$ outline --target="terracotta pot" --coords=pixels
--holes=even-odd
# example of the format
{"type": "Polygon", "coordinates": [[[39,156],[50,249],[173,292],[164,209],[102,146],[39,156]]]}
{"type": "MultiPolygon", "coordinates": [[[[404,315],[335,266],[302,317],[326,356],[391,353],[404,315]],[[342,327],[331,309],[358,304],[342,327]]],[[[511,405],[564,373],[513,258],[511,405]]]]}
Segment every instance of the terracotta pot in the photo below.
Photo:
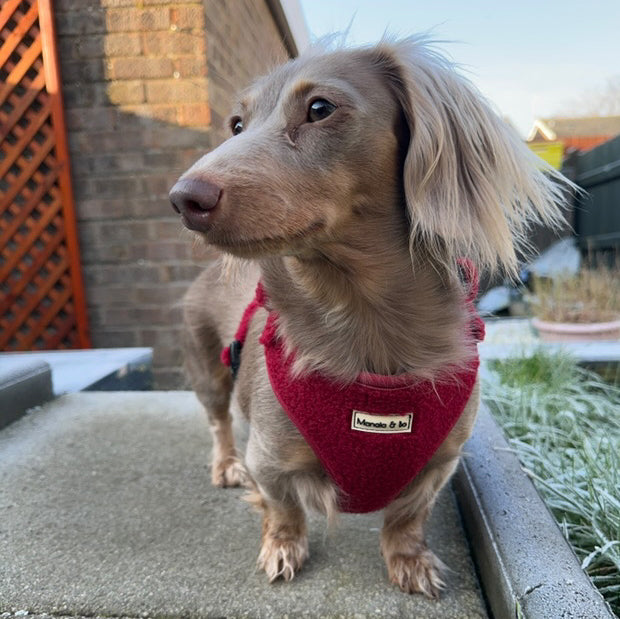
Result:
{"type": "Polygon", "coordinates": [[[534,317],[531,322],[533,327],[536,329],[541,340],[545,342],[576,342],[599,341],[615,341],[620,339],[620,319],[608,322],[588,323],[565,323],[544,321],[534,317]]]}

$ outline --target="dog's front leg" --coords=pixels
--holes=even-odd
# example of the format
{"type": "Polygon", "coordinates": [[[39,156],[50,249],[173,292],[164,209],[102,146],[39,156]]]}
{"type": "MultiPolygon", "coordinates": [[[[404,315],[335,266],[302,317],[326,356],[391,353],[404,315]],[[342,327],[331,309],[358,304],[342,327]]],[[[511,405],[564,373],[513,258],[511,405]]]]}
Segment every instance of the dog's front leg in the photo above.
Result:
{"type": "Polygon", "coordinates": [[[232,419],[226,410],[226,415],[215,416],[211,414],[209,419],[213,442],[212,463],[211,472],[213,485],[221,487],[233,487],[243,485],[248,485],[247,475],[245,469],[238,456],[236,451],[232,426],[232,419]]]}
{"type": "Polygon", "coordinates": [[[399,497],[386,508],[384,516],[384,526],[381,533],[381,548],[387,567],[390,580],[407,593],[421,593],[435,599],[444,585],[440,575],[444,565],[428,548],[425,542],[423,528],[439,492],[453,474],[457,466],[463,445],[471,433],[479,404],[479,384],[477,381],[468,404],[450,433],[425,467],[399,497]]]}
{"type": "Polygon", "coordinates": [[[406,593],[421,593],[431,598],[437,598],[444,584],[440,574],[445,566],[426,545],[423,528],[439,491],[454,472],[457,460],[437,462],[434,457],[411,485],[400,497],[385,509],[384,524],[381,534],[381,548],[388,571],[390,581],[396,584],[406,593]]]}
{"type": "Polygon", "coordinates": [[[401,590],[407,593],[421,593],[431,598],[436,598],[444,585],[439,572],[444,568],[442,563],[426,545],[423,528],[435,497],[430,498],[420,486],[416,497],[408,496],[416,505],[411,505],[405,508],[400,499],[386,508],[384,524],[381,534],[381,549],[388,571],[390,581],[399,586],[401,590]]]}
{"type": "Polygon", "coordinates": [[[300,500],[295,481],[299,475],[298,462],[291,463],[291,458],[286,456],[287,446],[295,444],[294,440],[280,426],[275,432],[261,435],[257,438],[258,433],[254,427],[251,431],[246,452],[246,463],[255,487],[246,499],[263,515],[261,547],[258,559],[258,567],[266,572],[270,582],[281,578],[289,582],[301,568],[308,556],[308,542],[305,512],[300,500]],[[276,437],[288,436],[283,445],[276,445],[269,440],[276,437]]]}
{"type": "Polygon", "coordinates": [[[265,492],[256,487],[248,496],[247,500],[263,514],[261,547],[257,563],[259,568],[266,572],[270,582],[282,578],[287,581],[292,580],[296,573],[302,566],[308,556],[308,545],[306,523],[304,510],[298,505],[290,501],[275,500],[267,497],[265,492]]]}
{"type": "Polygon", "coordinates": [[[267,500],[263,496],[261,503],[263,514],[263,524],[261,548],[258,559],[258,567],[265,571],[271,583],[280,577],[289,582],[302,566],[308,556],[308,545],[305,516],[303,509],[297,505],[267,500]]]}
{"type": "Polygon", "coordinates": [[[203,324],[199,330],[191,321],[197,319],[191,314],[185,318],[185,330],[183,334],[183,342],[186,368],[196,395],[205,408],[213,440],[211,475],[213,485],[220,487],[232,487],[247,484],[247,475],[237,453],[232,426],[232,418],[229,411],[233,383],[229,369],[219,361],[220,342],[214,330],[203,324]]]}
{"type": "Polygon", "coordinates": [[[222,366],[211,369],[211,374],[205,374],[201,382],[196,381],[195,390],[197,396],[205,407],[213,440],[211,475],[213,485],[220,487],[233,487],[247,484],[247,477],[245,469],[239,458],[235,445],[232,423],[232,418],[229,412],[231,383],[228,368],[222,366]]]}

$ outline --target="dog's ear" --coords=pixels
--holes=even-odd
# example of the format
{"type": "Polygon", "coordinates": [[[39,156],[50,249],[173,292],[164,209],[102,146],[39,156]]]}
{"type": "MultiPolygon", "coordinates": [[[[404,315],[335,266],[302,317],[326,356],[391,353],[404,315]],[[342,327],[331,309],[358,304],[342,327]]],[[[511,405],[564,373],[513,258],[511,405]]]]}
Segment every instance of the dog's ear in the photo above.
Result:
{"type": "Polygon", "coordinates": [[[526,233],[531,223],[540,222],[554,226],[563,221],[560,209],[564,193],[557,181],[564,178],[552,169],[542,171],[541,162],[521,141],[514,130],[497,115],[472,84],[457,72],[452,64],[433,49],[424,38],[410,38],[396,43],[384,42],[372,49],[373,60],[384,75],[402,109],[409,128],[410,138],[403,170],[404,187],[411,224],[412,243],[423,242],[436,259],[451,264],[460,256],[470,257],[481,267],[492,271],[499,267],[513,275],[517,267],[516,248],[526,243],[526,233]]]}

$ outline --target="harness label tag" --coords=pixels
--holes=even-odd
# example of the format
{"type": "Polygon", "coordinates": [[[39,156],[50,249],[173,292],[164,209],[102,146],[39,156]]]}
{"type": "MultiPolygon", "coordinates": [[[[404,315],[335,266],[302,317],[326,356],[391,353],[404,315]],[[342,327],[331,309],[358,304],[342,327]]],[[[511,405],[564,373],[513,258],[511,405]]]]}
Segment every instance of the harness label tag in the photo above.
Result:
{"type": "Polygon", "coordinates": [[[353,410],[351,429],[364,432],[393,434],[402,433],[410,433],[412,429],[413,413],[409,413],[404,415],[377,415],[366,413],[362,411],[353,410]]]}

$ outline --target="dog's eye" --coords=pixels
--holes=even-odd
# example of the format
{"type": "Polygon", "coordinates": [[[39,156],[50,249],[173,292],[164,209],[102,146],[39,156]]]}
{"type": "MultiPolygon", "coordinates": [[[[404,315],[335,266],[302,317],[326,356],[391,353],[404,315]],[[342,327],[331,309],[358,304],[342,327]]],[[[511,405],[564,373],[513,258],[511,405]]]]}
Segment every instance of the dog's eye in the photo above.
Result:
{"type": "Polygon", "coordinates": [[[324,99],[316,99],[310,104],[308,112],[308,122],[317,122],[326,118],[332,114],[337,106],[324,99]]]}
{"type": "Polygon", "coordinates": [[[241,118],[237,117],[236,117],[232,119],[231,120],[230,124],[233,135],[237,135],[241,133],[243,130],[243,122],[241,118]]]}

